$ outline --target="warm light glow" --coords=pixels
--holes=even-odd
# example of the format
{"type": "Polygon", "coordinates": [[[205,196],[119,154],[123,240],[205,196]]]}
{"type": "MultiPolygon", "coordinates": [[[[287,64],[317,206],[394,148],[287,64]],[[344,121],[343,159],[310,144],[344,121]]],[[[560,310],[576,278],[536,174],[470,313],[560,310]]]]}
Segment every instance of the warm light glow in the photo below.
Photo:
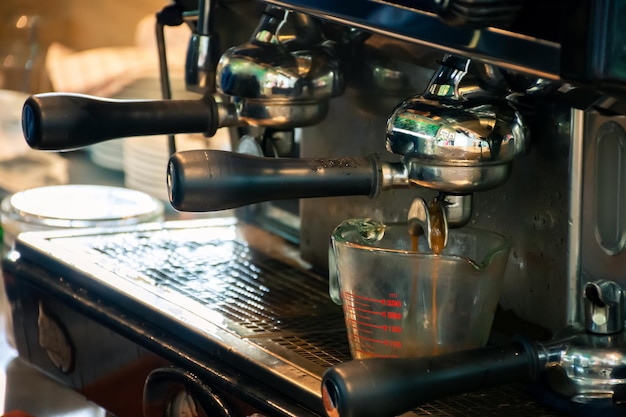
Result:
{"type": "Polygon", "coordinates": [[[10,54],[6,56],[2,63],[2,66],[5,68],[10,68],[14,66],[15,64],[15,56],[11,54],[10,54]]]}
{"type": "Polygon", "coordinates": [[[16,28],[21,29],[25,28],[27,26],[28,22],[28,16],[24,15],[21,15],[16,22],[16,28]]]}

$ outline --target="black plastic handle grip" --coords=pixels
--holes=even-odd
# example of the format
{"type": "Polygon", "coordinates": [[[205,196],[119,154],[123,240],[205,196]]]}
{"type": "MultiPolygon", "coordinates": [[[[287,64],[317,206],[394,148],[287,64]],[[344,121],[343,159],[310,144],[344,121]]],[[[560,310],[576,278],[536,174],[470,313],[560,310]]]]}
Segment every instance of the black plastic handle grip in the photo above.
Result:
{"type": "Polygon", "coordinates": [[[192,150],[174,153],[170,158],[167,178],[170,202],[174,208],[181,211],[200,212],[223,210],[264,201],[295,198],[358,195],[373,195],[377,192],[379,173],[376,157],[331,159],[317,158],[267,158],[214,150],[192,150]]]}
{"type": "Polygon", "coordinates": [[[545,364],[539,357],[535,347],[523,338],[508,346],[483,348],[425,358],[376,358],[350,361],[328,369],[323,376],[322,387],[322,395],[327,414],[331,417],[380,417],[400,415],[426,402],[440,397],[467,392],[507,383],[532,381],[538,376],[545,364]]]}
{"type": "Polygon", "coordinates": [[[77,94],[45,93],[30,96],[24,103],[22,114],[22,128],[26,141],[31,148],[42,150],[70,150],[113,139],[124,137],[182,133],[203,133],[211,137],[218,127],[219,120],[216,101],[210,96],[206,96],[199,100],[115,100],[77,94]]]}

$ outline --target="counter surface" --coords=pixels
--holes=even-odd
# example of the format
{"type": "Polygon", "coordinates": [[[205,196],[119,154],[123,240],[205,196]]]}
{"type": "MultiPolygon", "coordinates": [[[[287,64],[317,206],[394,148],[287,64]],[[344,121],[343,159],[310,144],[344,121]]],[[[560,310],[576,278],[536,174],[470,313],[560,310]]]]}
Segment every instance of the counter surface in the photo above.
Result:
{"type": "MultiPolygon", "coordinates": [[[[75,391],[64,386],[39,371],[17,356],[12,340],[10,311],[3,284],[0,288],[0,414],[6,414],[12,412],[24,412],[36,417],[60,416],[73,417],[103,417],[107,415],[107,411],[87,400],[75,391]]],[[[123,173],[96,166],[89,159],[86,153],[81,150],[64,154],[68,161],[69,179],[71,183],[92,184],[116,186],[123,186],[123,173]]],[[[0,197],[7,196],[7,192],[0,190],[0,197]]]]}

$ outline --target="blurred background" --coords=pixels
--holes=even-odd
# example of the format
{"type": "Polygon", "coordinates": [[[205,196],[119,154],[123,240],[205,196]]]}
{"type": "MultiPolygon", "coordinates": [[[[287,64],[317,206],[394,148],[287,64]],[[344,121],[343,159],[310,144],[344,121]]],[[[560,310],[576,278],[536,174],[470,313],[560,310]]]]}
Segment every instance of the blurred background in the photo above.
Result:
{"type": "MultiPolygon", "coordinates": [[[[21,130],[21,108],[28,94],[55,91],[83,93],[115,98],[161,98],[155,32],[155,14],[167,4],[167,0],[45,0],[1,0],[0,5],[0,197],[4,204],[0,212],[1,223],[6,226],[9,198],[22,190],[61,184],[96,184],[136,189],[162,200],[166,200],[165,169],[168,156],[165,137],[121,139],[83,150],[60,153],[33,151],[26,146],[21,130]]],[[[71,416],[102,416],[106,412],[33,369],[16,357],[12,344],[10,312],[2,284],[0,298],[0,415],[18,415],[22,412],[39,417],[58,415],[71,416]]],[[[182,73],[184,54],[189,35],[187,25],[165,29],[173,97],[186,95],[182,73]]],[[[204,146],[207,139],[201,136],[176,138],[181,146],[204,146]]]]}
{"type": "MultiPolygon", "coordinates": [[[[33,0],[3,0],[0,5],[0,140],[0,192],[10,193],[41,186],[70,183],[113,184],[143,192],[163,201],[167,200],[165,172],[169,155],[167,136],[157,137],[125,138],[96,145],[84,150],[62,153],[43,153],[28,149],[21,131],[21,107],[28,94],[55,91],[84,94],[117,99],[162,99],[156,34],[156,13],[168,4],[167,0],[148,0],[128,1],[54,0],[45,2],[33,0]]],[[[184,91],[184,67],[187,44],[190,36],[189,27],[184,24],[176,27],[164,27],[165,41],[172,98],[200,98],[197,94],[184,91]]],[[[178,150],[202,147],[226,148],[230,146],[227,132],[219,132],[210,140],[201,135],[177,135],[176,144],[178,150]]]]}
{"type": "MultiPolygon", "coordinates": [[[[37,66],[33,67],[35,72],[30,90],[34,92],[48,90],[45,74],[41,72],[46,52],[51,44],[59,43],[73,50],[82,51],[94,48],[133,45],[138,22],[145,16],[154,13],[166,4],[166,0],[135,0],[131,1],[115,0],[98,1],[80,0],[3,0],[0,5],[0,37],[1,43],[0,52],[3,59],[3,73],[12,66],[17,67],[34,52],[37,66]],[[16,27],[21,15],[32,19],[28,23],[24,21],[16,27]],[[6,61],[10,53],[18,53],[11,63],[6,61]],[[36,18],[36,27],[31,26],[36,18]],[[115,23],[112,30],[111,22],[115,23]]],[[[16,86],[3,85],[4,88],[16,86]]]]}

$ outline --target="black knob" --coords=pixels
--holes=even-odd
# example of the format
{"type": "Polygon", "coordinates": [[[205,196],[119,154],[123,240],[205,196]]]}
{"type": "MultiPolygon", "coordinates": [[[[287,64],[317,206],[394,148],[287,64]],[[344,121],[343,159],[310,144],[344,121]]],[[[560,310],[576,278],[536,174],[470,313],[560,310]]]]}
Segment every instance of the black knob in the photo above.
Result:
{"type": "Polygon", "coordinates": [[[431,0],[433,8],[437,15],[446,23],[452,26],[463,26],[475,28],[479,28],[492,26],[497,27],[505,27],[509,25],[516,19],[523,7],[524,0],[431,0]]]}

